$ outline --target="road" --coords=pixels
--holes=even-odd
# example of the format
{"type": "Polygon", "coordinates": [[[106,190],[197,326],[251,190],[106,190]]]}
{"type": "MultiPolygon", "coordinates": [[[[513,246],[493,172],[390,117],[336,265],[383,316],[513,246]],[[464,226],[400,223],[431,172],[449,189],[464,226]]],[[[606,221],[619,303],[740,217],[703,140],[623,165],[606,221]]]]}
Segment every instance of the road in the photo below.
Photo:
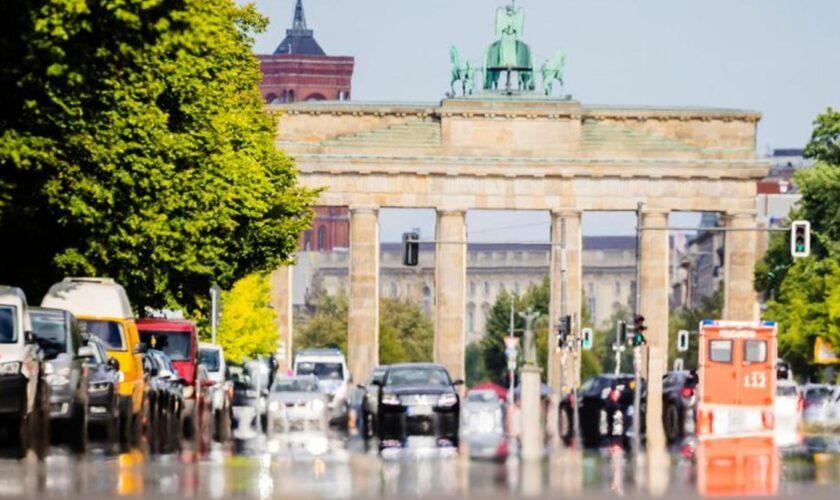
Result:
{"type": "MultiPolygon", "coordinates": [[[[146,497],[192,497],[225,498],[236,496],[259,498],[280,497],[469,497],[482,498],[518,495],[538,497],[577,496],[612,497],[616,495],[684,497],[696,496],[697,469],[692,459],[676,454],[641,458],[638,466],[620,449],[581,452],[557,451],[540,463],[525,465],[515,458],[500,462],[470,460],[455,451],[420,447],[381,458],[375,451],[365,451],[363,443],[357,439],[332,439],[330,452],[316,457],[306,453],[269,453],[260,449],[261,442],[236,454],[231,447],[215,446],[208,456],[197,460],[188,452],[177,455],[150,456],[139,450],[110,457],[95,449],[81,460],[55,448],[42,465],[30,457],[24,461],[0,460],[0,497],[46,497],[69,496],[101,499],[127,495],[146,497]]],[[[811,437],[802,447],[782,453],[778,494],[812,498],[835,497],[840,485],[840,437],[811,437]]]]}

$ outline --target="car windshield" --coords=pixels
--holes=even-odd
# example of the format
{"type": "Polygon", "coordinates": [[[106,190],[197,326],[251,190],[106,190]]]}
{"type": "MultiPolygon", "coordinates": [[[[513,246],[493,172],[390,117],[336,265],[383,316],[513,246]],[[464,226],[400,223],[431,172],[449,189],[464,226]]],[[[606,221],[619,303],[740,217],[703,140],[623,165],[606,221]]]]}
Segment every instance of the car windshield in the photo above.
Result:
{"type": "Polygon", "coordinates": [[[473,391],[468,393],[467,398],[467,402],[478,402],[485,403],[497,401],[498,397],[494,391],[481,390],[477,391],[473,391]]]}
{"type": "Polygon", "coordinates": [[[343,380],[343,364],[340,362],[298,362],[296,369],[296,375],[313,375],[322,380],[343,380]]]}
{"type": "Polygon", "coordinates": [[[447,386],[451,385],[447,372],[443,368],[425,367],[414,367],[412,368],[401,368],[389,370],[385,386],[447,386]]]}
{"type": "Polygon", "coordinates": [[[797,394],[797,390],[795,386],[791,385],[785,385],[779,384],[776,391],[778,396],[794,396],[797,394]]]}
{"type": "Polygon", "coordinates": [[[15,343],[17,339],[16,310],[16,306],[2,305],[0,308],[0,343],[15,343]]]}
{"type": "Polygon", "coordinates": [[[805,396],[805,400],[809,403],[819,401],[826,399],[830,396],[832,392],[830,388],[826,387],[814,387],[808,389],[805,396]]]}
{"type": "Polygon", "coordinates": [[[79,320],[79,324],[82,330],[92,336],[100,339],[109,350],[126,351],[125,342],[125,337],[123,327],[120,323],[112,321],[102,320],[79,320]]]}
{"type": "Polygon", "coordinates": [[[31,312],[30,316],[32,322],[33,334],[39,339],[39,343],[45,351],[45,359],[54,359],[60,353],[67,351],[67,340],[66,323],[63,315],[43,312],[31,312]]]}
{"type": "Polygon", "coordinates": [[[212,349],[200,349],[199,362],[202,366],[203,364],[209,372],[214,372],[219,371],[220,367],[220,360],[219,351],[212,349]]]}
{"type": "Polygon", "coordinates": [[[316,380],[308,379],[277,379],[272,388],[272,392],[318,392],[318,384],[316,380]]]}
{"type": "Polygon", "coordinates": [[[369,383],[370,384],[374,382],[381,382],[383,379],[386,372],[386,370],[382,369],[384,370],[374,370],[371,375],[369,383]]]}
{"type": "Polygon", "coordinates": [[[144,330],[140,330],[140,336],[141,342],[144,342],[148,347],[163,351],[173,361],[182,361],[191,359],[191,337],[189,332],[160,331],[144,330]]]}

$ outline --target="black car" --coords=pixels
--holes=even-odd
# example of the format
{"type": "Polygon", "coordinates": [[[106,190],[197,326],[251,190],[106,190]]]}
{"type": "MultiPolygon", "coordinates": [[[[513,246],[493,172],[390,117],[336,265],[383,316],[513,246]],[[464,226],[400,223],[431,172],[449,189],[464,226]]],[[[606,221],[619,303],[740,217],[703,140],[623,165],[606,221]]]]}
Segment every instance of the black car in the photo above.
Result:
{"type": "Polygon", "coordinates": [[[458,446],[460,398],[454,386],[464,383],[460,380],[452,381],[446,369],[438,364],[415,363],[390,365],[381,381],[373,383],[381,387],[378,400],[377,431],[380,447],[403,446],[410,436],[429,436],[437,438],[438,445],[458,446]]]}
{"type": "Polygon", "coordinates": [[[42,350],[46,364],[47,381],[50,387],[50,406],[51,436],[54,444],[67,444],[75,453],[84,453],[87,447],[88,401],[88,372],[85,368],[84,359],[79,356],[79,349],[87,343],[87,336],[83,336],[74,314],[64,310],[32,307],[30,311],[33,333],[38,344],[42,350]]]}
{"type": "Polygon", "coordinates": [[[118,388],[123,376],[119,369],[118,360],[108,357],[105,345],[97,338],[91,336],[87,345],[80,348],[79,353],[84,360],[88,368],[88,420],[89,428],[97,432],[91,433],[94,437],[99,433],[103,434],[108,452],[114,452],[118,450],[119,442],[119,426],[120,422],[118,398],[118,388]]]}
{"type": "Polygon", "coordinates": [[[152,453],[166,453],[175,450],[180,442],[180,428],[181,418],[184,407],[183,390],[184,382],[179,376],[168,356],[162,351],[150,348],[143,356],[143,364],[146,377],[146,409],[147,413],[146,422],[146,435],[152,453]]]}
{"type": "MultiPolygon", "coordinates": [[[[632,427],[635,380],[634,375],[624,374],[601,374],[587,379],[581,386],[578,392],[579,401],[578,405],[580,428],[580,434],[584,447],[596,447],[611,443],[628,444],[632,427]]],[[[561,436],[567,444],[571,442],[573,437],[572,427],[573,417],[572,397],[569,393],[560,402],[559,422],[561,436]]],[[[641,417],[641,433],[644,433],[645,386],[642,382],[641,417]]]]}
{"type": "Polygon", "coordinates": [[[679,443],[684,437],[695,435],[696,410],[697,396],[696,392],[699,379],[695,371],[673,371],[667,373],[663,380],[663,423],[665,434],[669,444],[679,443]]]}
{"type": "Polygon", "coordinates": [[[365,438],[372,438],[376,433],[376,423],[378,410],[379,400],[380,385],[388,369],[387,364],[373,369],[366,385],[359,384],[357,387],[358,391],[357,395],[358,399],[356,411],[356,424],[357,428],[365,438]]]}

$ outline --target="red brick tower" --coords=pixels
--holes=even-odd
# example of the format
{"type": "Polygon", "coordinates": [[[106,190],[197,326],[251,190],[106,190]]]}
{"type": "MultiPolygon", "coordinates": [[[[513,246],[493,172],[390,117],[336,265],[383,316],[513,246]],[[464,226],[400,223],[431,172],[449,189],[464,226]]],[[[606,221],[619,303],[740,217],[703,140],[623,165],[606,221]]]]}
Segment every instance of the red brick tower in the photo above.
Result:
{"type": "Polygon", "coordinates": [[[351,91],[351,80],[354,67],[354,58],[346,56],[327,56],[314,38],[312,30],[307,28],[302,4],[302,0],[296,0],[292,29],[286,30],[286,36],[272,55],[258,55],[263,76],[260,87],[263,98],[267,103],[315,100],[349,100],[351,91]]]}

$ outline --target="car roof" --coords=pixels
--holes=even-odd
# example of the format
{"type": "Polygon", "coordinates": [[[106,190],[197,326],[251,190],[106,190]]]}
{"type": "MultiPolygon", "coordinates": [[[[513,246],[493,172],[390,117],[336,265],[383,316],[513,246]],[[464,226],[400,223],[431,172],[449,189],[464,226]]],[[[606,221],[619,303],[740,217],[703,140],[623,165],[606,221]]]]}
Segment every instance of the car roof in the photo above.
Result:
{"type": "Polygon", "coordinates": [[[26,304],[26,297],[22,289],[18,287],[4,285],[0,285],[0,303],[9,304],[20,304],[18,303],[26,304]]]}
{"type": "Polygon", "coordinates": [[[396,364],[388,365],[388,370],[394,369],[411,368],[429,368],[446,369],[442,364],[430,363],[421,363],[400,363],[396,364]]]}
{"type": "Polygon", "coordinates": [[[344,356],[341,350],[337,348],[306,348],[308,349],[303,349],[296,352],[294,356],[344,356]]]}
{"type": "Polygon", "coordinates": [[[222,351],[222,347],[220,345],[206,342],[200,342],[199,345],[199,349],[209,350],[222,351]]]}
{"type": "Polygon", "coordinates": [[[151,330],[180,332],[183,331],[197,331],[195,323],[191,320],[179,319],[153,318],[143,318],[135,321],[139,330],[151,330]]]}
{"type": "Polygon", "coordinates": [[[40,314],[46,316],[60,316],[66,318],[73,315],[70,311],[64,309],[43,307],[34,306],[29,308],[30,313],[40,314]]]}

